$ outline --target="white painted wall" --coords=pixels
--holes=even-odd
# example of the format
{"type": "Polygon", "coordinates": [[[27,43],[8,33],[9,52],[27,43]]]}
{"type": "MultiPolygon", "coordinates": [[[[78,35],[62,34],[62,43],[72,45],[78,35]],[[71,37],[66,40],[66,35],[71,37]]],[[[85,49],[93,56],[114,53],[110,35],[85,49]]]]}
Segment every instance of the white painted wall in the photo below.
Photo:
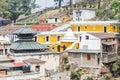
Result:
{"type": "MultiPolygon", "coordinates": [[[[28,55],[30,56],[15,56],[15,62],[21,62],[26,59],[33,58],[40,59],[47,62],[44,62],[46,63],[40,64],[40,76],[45,76],[45,69],[51,70],[52,68],[55,72],[57,68],[58,70],[59,64],[59,54],[53,53],[55,54],[50,53],[48,54],[39,55],[33,56],[28,55]]],[[[34,70],[34,69],[35,68],[31,69],[34,70]]],[[[33,52],[33,54],[34,54],[34,53],[33,52]]]]}
{"type": "Polygon", "coordinates": [[[84,45],[88,46],[88,48],[86,49],[96,50],[100,49],[100,43],[101,45],[100,39],[88,33],[84,33],[80,35],[79,34],[79,38],[81,35],[81,43],[79,39],[79,41],[80,47],[79,45],[80,49],[84,49],[84,45]],[[89,36],[89,39],[87,40],[86,41],[86,36],[89,36]]]}
{"type": "Polygon", "coordinates": [[[77,18],[80,18],[80,21],[82,21],[94,18],[95,16],[95,10],[89,10],[85,9],[87,10],[79,10],[81,13],[82,14],[78,16],[77,17],[76,12],[78,12],[78,10],[74,10],[73,13],[73,21],[76,21],[77,20],[78,22],[77,18]]]}
{"type": "Polygon", "coordinates": [[[53,19],[47,19],[48,23],[60,23],[61,21],[61,20],[57,18],[57,22],[55,22],[55,18],[51,18],[53,19]]]}

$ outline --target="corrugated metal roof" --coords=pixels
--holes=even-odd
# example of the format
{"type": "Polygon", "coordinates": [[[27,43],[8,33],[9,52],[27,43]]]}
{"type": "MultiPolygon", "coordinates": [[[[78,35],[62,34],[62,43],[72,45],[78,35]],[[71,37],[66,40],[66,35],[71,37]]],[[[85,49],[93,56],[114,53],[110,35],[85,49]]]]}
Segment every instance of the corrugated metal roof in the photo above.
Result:
{"type": "Polygon", "coordinates": [[[81,53],[100,53],[101,51],[99,49],[97,50],[85,49],[72,49],[67,52],[73,52],[78,53],[76,52],[81,53]]]}
{"type": "Polygon", "coordinates": [[[0,62],[8,61],[12,61],[15,60],[11,57],[6,56],[2,55],[0,57],[0,62]]]}
{"type": "Polygon", "coordinates": [[[13,62],[8,62],[10,63],[0,63],[0,65],[7,67],[8,68],[13,67],[15,66],[11,63],[13,62]]]}
{"type": "Polygon", "coordinates": [[[4,66],[1,66],[0,64],[0,70],[5,70],[10,69],[4,66]]]}
{"type": "Polygon", "coordinates": [[[22,61],[26,63],[37,64],[45,63],[46,62],[39,59],[31,58],[28,59],[22,61]]]}
{"type": "Polygon", "coordinates": [[[12,44],[10,47],[11,49],[16,50],[33,50],[33,49],[35,50],[38,49],[36,50],[41,49],[48,49],[48,47],[46,45],[40,44],[36,42],[32,41],[23,41],[22,43],[22,40],[18,40],[20,41],[17,41],[13,43],[12,44]]]}
{"type": "Polygon", "coordinates": [[[102,39],[107,38],[115,38],[117,36],[115,34],[111,33],[89,33],[91,34],[102,39]]]}
{"type": "Polygon", "coordinates": [[[28,27],[23,27],[13,32],[13,34],[37,34],[37,32],[28,27]]]}

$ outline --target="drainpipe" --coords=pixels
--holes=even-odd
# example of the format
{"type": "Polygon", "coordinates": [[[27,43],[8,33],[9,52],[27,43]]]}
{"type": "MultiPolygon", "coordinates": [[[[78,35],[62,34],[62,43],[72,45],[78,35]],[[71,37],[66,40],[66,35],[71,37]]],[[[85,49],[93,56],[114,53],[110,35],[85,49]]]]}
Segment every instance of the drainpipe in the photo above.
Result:
{"type": "Polygon", "coordinates": [[[102,52],[103,54],[102,47],[102,41],[100,41],[100,64],[99,65],[101,69],[102,65],[102,61],[103,56],[102,52]]]}

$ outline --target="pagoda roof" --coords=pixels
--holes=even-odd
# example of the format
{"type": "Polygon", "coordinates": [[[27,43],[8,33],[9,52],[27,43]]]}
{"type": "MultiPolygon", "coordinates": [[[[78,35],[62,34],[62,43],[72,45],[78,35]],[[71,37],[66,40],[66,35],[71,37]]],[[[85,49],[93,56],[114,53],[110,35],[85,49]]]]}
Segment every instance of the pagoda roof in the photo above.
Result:
{"type": "Polygon", "coordinates": [[[12,34],[37,34],[37,32],[28,27],[23,27],[19,29],[14,31],[12,34]]]}
{"type": "Polygon", "coordinates": [[[10,47],[11,49],[16,50],[44,50],[49,49],[47,46],[33,41],[31,40],[20,40],[16,41],[13,43],[12,44],[10,47]]]}

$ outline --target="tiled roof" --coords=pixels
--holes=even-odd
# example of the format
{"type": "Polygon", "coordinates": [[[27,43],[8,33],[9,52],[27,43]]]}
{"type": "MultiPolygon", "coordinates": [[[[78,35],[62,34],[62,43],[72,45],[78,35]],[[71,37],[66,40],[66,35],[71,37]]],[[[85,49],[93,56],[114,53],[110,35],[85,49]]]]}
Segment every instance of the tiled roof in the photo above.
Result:
{"type": "Polygon", "coordinates": [[[91,34],[102,39],[107,38],[115,38],[117,36],[115,34],[109,33],[89,33],[91,34]]]}
{"type": "Polygon", "coordinates": [[[18,62],[20,63],[16,62],[18,63],[13,62],[13,65],[16,67],[23,66],[24,64],[24,62],[18,62]]]}
{"type": "Polygon", "coordinates": [[[16,50],[44,50],[49,48],[45,45],[35,42],[31,40],[25,40],[27,41],[19,40],[13,43],[12,44],[10,47],[11,49],[16,50]]]}
{"type": "Polygon", "coordinates": [[[3,26],[1,27],[0,28],[0,34],[3,35],[10,34],[15,30],[19,29],[21,27],[13,26],[3,26]]]}
{"type": "Polygon", "coordinates": [[[23,27],[13,32],[13,34],[37,34],[37,32],[28,27],[23,27]]]}
{"type": "Polygon", "coordinates": [[[39,59],[31,58],[28,59],[24,60],[23,61],[23,62],[33,64],[37,64],[44,63],[46,62],[39,59]]]}
{"type": "Polygon", "coordinates": [[[37,31],[49,31],[57,27],[56,25],[48,24],[33,24],[35,25],[31,25],[30,28],[37,31]]]}
{"type": "Polygon", "coordinates": [[[4,66],[8,68],[13,67],[19,67],[24,65],[24,62],[16,62],[18,63],[14,62],[11,62],[7,63],[0,63],[0,65],[4,66]]]}

